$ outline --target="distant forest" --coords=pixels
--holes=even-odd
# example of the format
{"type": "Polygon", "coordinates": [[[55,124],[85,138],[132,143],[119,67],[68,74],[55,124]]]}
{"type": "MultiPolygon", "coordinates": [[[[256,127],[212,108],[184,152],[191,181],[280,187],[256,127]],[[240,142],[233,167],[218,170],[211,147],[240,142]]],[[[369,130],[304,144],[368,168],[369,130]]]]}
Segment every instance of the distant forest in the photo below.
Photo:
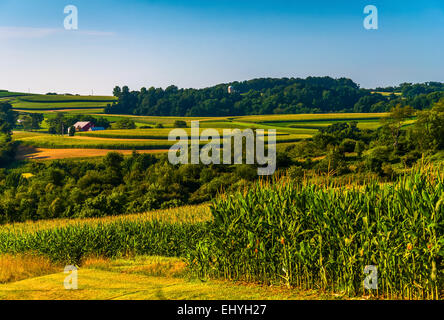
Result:
{"type": "Polygon", "coordinates": [[[118,99],[117,103],[109,104],[104,111],[109,114],[128,114],[152,116],[229,116],[312,113],[351,112],[387,112],[396,106],[404,106],[408,105],[419,110],[426,109],[430,107],[444,96],[444,83],[436,82],[428,82],[421,84],[404,83],[397,87],[377,88],[372,90],[360,88],[358,84],[347,78],[334,79],[329,77],[309,77],[305,79],[295,78],[264,78],[218,85],[202,89],[180,89],[175,86],[170,86],[165,89],[152,87],[148,89],[143,88],[139,91],[132,91],[126,86],[114,88],[113,93],[118,99]],[[227,88],[231,86],[233,90],[230,94],[227,88]]]}

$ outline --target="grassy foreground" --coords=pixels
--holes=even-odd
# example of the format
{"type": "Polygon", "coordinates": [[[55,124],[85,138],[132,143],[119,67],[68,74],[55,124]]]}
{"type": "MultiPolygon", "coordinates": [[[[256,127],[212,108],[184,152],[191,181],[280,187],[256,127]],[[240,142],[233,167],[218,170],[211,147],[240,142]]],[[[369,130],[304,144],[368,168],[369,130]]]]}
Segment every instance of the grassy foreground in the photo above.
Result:
{"type": "Polygon", "coordinates": [[[0,284],[0,300],[22,299],[31,300],[90,300],[94,299],[107,300],[120,300],[129,299],[133,300],[200,299],[222,300],[223,299],[247,300],[274,299],[337,299],[341,296],[326,295],[311,291],[288,290],[282,287],[273,287],[223,281],[202,281],[187,277],[185,270],[185,265],[180,259],[174,258],[140,256],[133,258],[111,260],[101,259],[88,259],[78,271],[78,290],[66,290],[63,285],[67,274],[62,273],[63,267],[58,265],[59,272],[55,272],[53,266],[49,267],[49,274],[37,276],[23,280],[4,284],[0,284]]]}

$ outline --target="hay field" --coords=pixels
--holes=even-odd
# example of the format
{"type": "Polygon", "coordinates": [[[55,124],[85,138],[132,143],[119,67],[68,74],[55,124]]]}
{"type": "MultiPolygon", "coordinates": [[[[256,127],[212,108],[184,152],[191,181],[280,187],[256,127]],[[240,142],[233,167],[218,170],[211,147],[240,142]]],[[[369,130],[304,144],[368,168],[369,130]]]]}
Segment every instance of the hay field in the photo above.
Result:
{"type": "MultiPolygon", "coordinates": [[[[110,152],[118,152],[124,155],[129,155],[134,151],[128,150],[96,149],[60,149],[38,148],[23,146],[21,146],[18,151],[16,158],[18,160],[30,159],[31,160],[46,160],[69,159],[79,159],[86,158],[101,157],[106,156],[110,152]]],[[[166,149],[162,149],[158,150],[139,150],[138,153],[163,153],[169,151],[166,149]]]]}

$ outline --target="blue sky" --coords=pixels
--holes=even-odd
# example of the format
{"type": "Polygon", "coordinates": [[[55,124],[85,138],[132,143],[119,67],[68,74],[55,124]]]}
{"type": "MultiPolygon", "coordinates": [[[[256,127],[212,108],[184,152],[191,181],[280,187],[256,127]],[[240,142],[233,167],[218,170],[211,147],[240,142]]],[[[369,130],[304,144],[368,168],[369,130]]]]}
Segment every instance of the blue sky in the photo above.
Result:
{"type": "Polygon", "coordinates": [[[45,93],[49,92],[91,94],[111,94],[114,85],[128,85],[132,89],[154,86],[205,87],[219,83],[263,77],[297,77],[316,76],[349,77],[364,87],[395,85],[404,82],[444,81],[444,0],[364,0],[309,1],[215,0],[94,1],[54,0],[0,0],[0,89],[45,93]],[[79,10],[79,29],[74,31],[63,30],[64,6],[74,4],[79,10]],[[364,7],[371,4],[379,9],[379,30],[367,30],[363,28],[364,7]]]}

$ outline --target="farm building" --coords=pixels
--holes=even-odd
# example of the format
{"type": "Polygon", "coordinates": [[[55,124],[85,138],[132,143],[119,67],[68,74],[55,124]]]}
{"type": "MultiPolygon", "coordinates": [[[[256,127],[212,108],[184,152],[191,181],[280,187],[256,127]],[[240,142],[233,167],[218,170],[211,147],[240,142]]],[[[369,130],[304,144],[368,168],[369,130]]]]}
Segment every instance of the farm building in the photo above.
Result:
{"type": "Polygon", "coordinates": [[[74,124],[76,131],[82,131],[80,132],[88,131],[92,128],[94,128],[94,124],[92,122],[88,121],[86,122],[78,122],[74,124]]]}

